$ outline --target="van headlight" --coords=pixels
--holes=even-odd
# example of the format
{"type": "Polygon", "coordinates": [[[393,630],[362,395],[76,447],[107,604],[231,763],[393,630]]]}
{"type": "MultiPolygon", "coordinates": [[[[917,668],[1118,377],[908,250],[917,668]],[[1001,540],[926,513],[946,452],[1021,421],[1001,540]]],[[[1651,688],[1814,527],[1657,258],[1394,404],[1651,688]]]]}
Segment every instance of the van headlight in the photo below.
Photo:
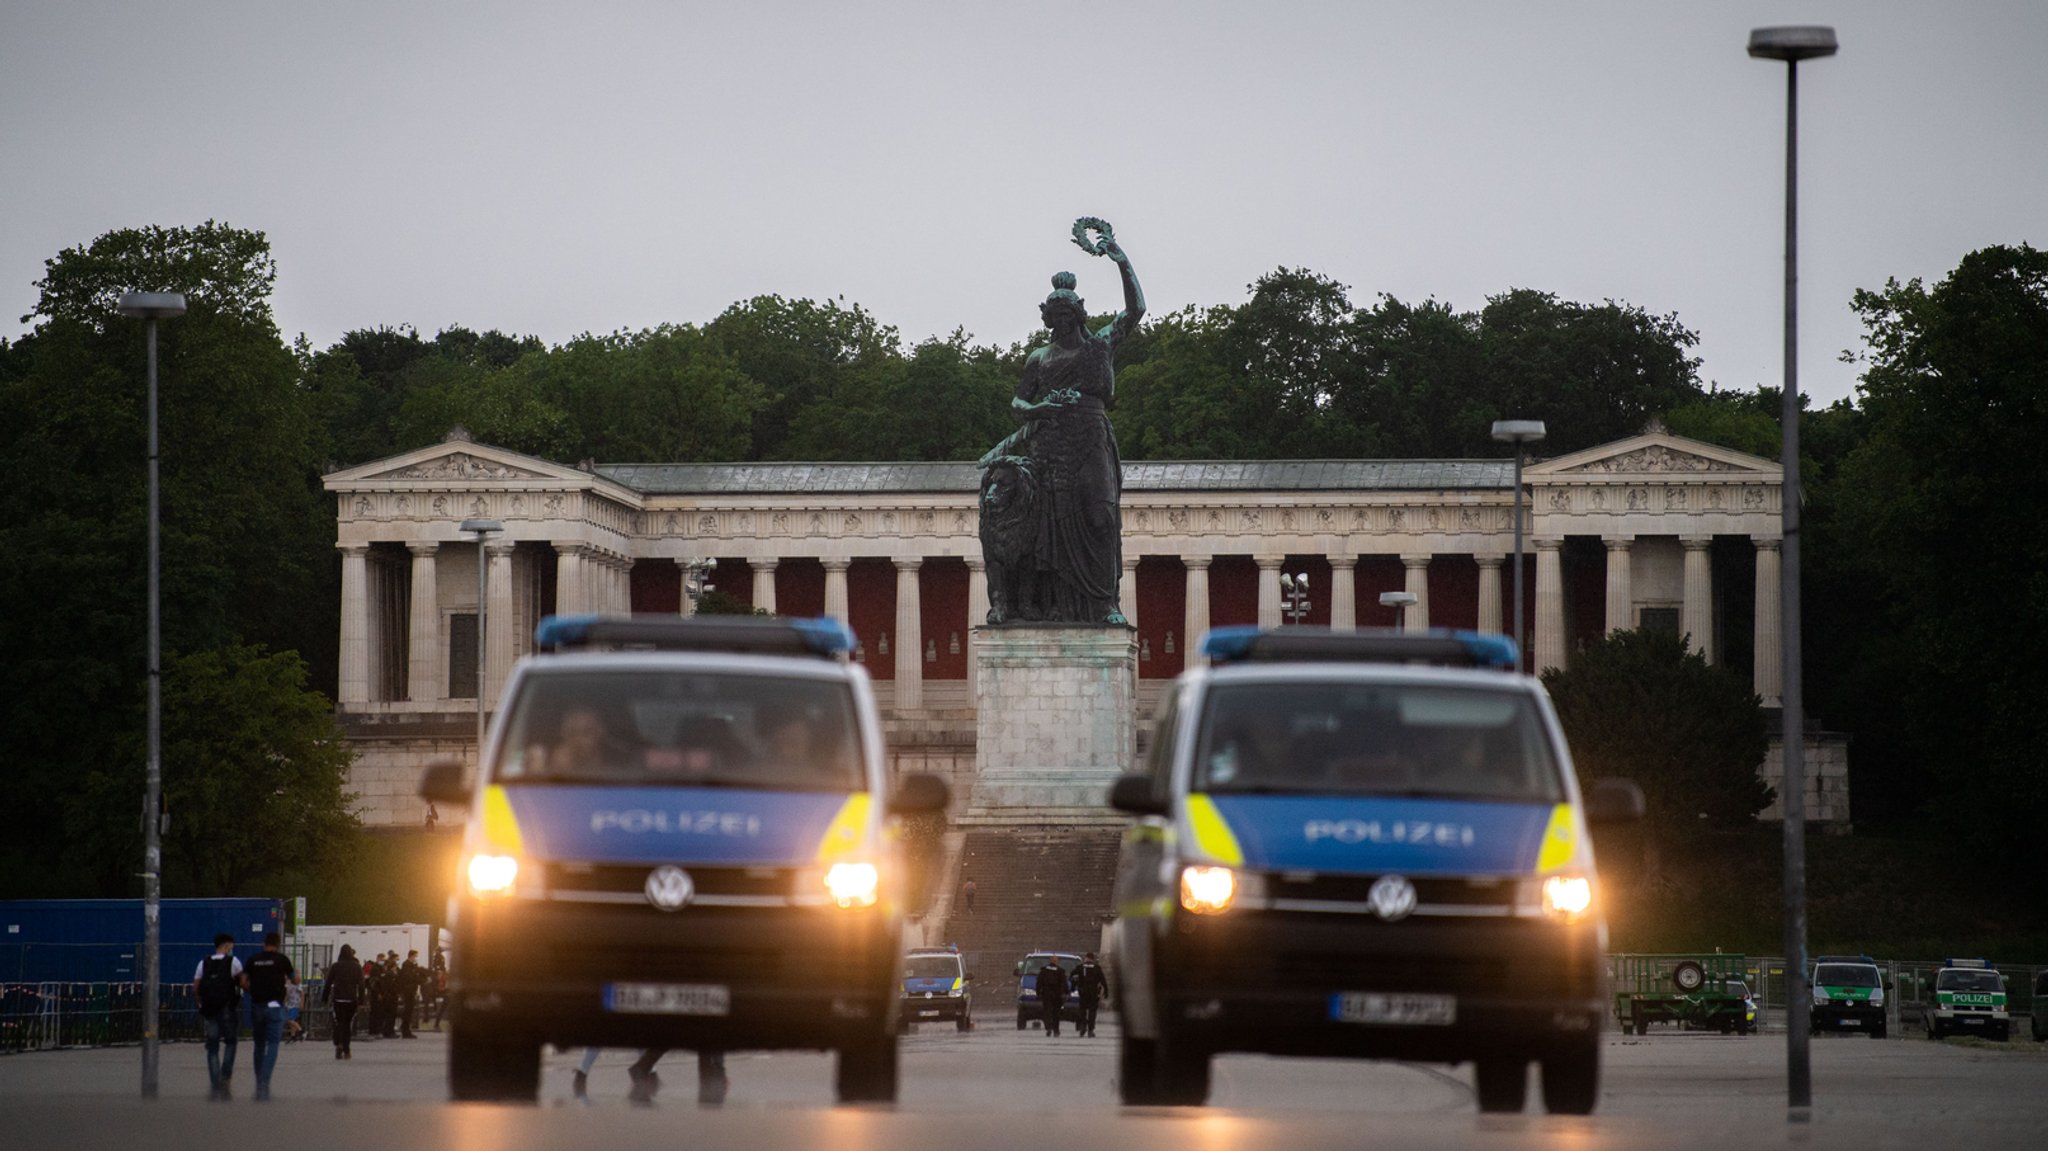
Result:
{"type": "Polygon", "coordinates": [[[1882,987],[1872,989],[1869,995],[1869,1003],[1873,1006],[1881,1006],[1885,1001],[1885,995],[1882,987]]]}
{"type": "Polygon", "coordinates": [[[513,891],[519,871],[519,862],[516,856],[505,854],[477,853],[470,857],[465,867],[465,873],[471,894],[479,897],[508,895],[513,891]]]}
{"type": "Polygon", "coordinates": [[[1541,906],[1546,916],[1564,923],[1574,923],[1583,918],[1591,908],[1593,897],[1592,881],[1589,877],[1578,875],[1555,875],[1544,878],[1541,888],[1541,906]]]}
{"type": "Polygon", "coordinates": [[[1180,904],[1191,913],[1208,915],[1222,914],[1236,902],[1239,887],[1238,878],[1232,868],[1210,865],[1187,866],[1182,870],[1180,882],[1180,904]]]}
{"type": "Polygon", "coordinates": [[[877,903],[879,892],[879,869],[871,862],[840,862],[832,865],[824,872],[823,883],[835,903],[842,908],[870,907],[877,903]]]}

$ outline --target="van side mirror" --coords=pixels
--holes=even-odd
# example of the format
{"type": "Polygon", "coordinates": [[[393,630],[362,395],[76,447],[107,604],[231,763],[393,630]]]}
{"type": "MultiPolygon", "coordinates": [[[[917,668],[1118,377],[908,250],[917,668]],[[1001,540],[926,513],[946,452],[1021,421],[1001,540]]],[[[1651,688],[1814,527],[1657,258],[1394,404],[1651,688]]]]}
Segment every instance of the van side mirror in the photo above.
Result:
{"type": "Polygon", "coordinates": [[[896,815],[919,815],[944,811],[950,799],[950,790],[945,781],[934,775],[923,773],[911,773],[899,778],[891,790],[887,805],[888,813],[896,815]]]}
{"type": "Polygon", "coordinates": [[[1166,800],[1156,794],[1152,779],[1148,775],[1123,775],[1113,784],[1108,797],[1109,806],[1118,811],[1137,816],[1162,816],[1168,814],[1170,807],[1166,800]]]}
{"type": "Polygon", "coordinates": [[[1021,977],[1025,971],[1025,964],[1022,960],[1015,965],[1014,972],[1015,975],[1021,977]]]}
{"type": "Polygon", "coordinates": [[[1585,798],[1585,819],[1591,825],[1610,825],[1637,821],[1643,818],[1645,811],[1645,801],[1641,789],[1632,781],[1615,778],[1603,778],[1593,782],[1585,798]]]}
{"type": "Polygon", "coordinates": [[[471,798],[471,790],[465,779],[464,765],[458,760],[444,759],[431,762],[424,771],[418,795],[426,801],[436,804],[467,805],[471,798]]]}

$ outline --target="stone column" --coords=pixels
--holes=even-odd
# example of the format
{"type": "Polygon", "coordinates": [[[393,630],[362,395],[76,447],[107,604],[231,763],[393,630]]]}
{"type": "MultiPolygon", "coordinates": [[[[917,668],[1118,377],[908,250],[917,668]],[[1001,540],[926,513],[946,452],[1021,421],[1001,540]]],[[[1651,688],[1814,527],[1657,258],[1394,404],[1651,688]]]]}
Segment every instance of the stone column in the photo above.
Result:
{"type": "Polygon", "coordinates": [[[966,562],[969,572],[968,615],[968,625],[970,629],[986,626],[990,603],[985,560],[980,557],[967,557],[966,562]]]}
{"type": "Polygon", "coordinates": [[[1195,667],[1200,643],[1210,626],[1210,603],[1209,568],[1213,557],[1205,555],[1183,555],[1181,559],[1185,567],[1185,597],[1184,628],[1180,643],[1186,666],[1195,667]]]}
{"type": "Polygon", "coordinates": [[[1415,604],[1405,609],[1403,631],[1415,632],[1429,628],[1428,569],[1432,556],[1428,554],[1403,554],[1401,558],[1405,569],[1405,590],[1416,597],[1415,604]]]}
{"type": "Polygon", "coordinates": [[[486,580],[487,626],[486,645],[486,671],[488,679],[483,688],[487,709],[494,710],[516,656],[516,635],[519,624],[514,608],[512,561],[515,544],[512,540],[492,539],[484,545],[487,557],[486,580]]]}
{"type": "Polygon", "coordinates": [[[1281,555],[1261,554],[1253,557],[1258,569],[1257,600],[1257,623],[1260,628],[1271,628],[1279,626],[1282,622],[1280,572],[1285,557],[1281,555]]]}
{"type": "Polygon", "coordinates": [[[1479,571],[1478,588],[1477,630],[1489,634],[1504,634],[1501,579],[1505,557],[1500,555],[1481,554],[1475,556],[1479,571]]]}
{"type": "Polygon", "coordinates": [[[852,560],[842,557],[828,557],[821,559],[825,574],[824,614],[850,625],[848,581],[848,570],[852,560]]]}
{"type": "Polygon", "coordinates": [[[1753,687],[1765,707],[1782,707],[1782,661],[1780,541],[1776,539],[1756,539],[1754,635],[1753,687]]]}
{"type": "Polygon", "coordinates": [[[630,557],[622,557],[620,561],[619,582],[620,610],[629,615],[633,613],[631,573],[636,561],[630,557]]]}
{"type": "Polygon", "coordinates": [[[775,572],[779,562],[773,558],[751,560],[752,582],[752,604],[754,608],[767,611],[771,615],[777,612],[775,581],[775,572]]]}
{"type": "Polygon", "coordinates": [[[1532,673],[1538,674],[1551,667],[1561,668],[1565,665],[1564,604],[1561,557],[1562,538],[1540,539],[1531,540],[1536,553],[1535,608],[1532,673]]]}
{"type": "Polygon", "coordinates": [[[919,570],[922,560],[918,556],[894,559],[897,577],[894,692],[896,711],[899,715],[922,708],[922,669],[924,649],[921,628],[921,605],[919,570]]]}
{"type": "Polygon", "coordinates": [[[1328,590],[1330,627],[1333,631],[1342,632],[1356,631],[1355,554],[1328,555],[1331,571],[1331,582],[1328,590]]]}
{"type": "Polygon", "coordinates": [[[369,626],[367,576],[368,544],[337,544],[343,556],[339,666],[339,702],[343,705],[368,703],[369,694],[369,626]]]}
{"type": "Polygon", "coordinates": [[[585,590],[585,545],[572,542],[556,542],[552,545],[557,554],[557,585],[556,606],[557,614],[564,615],[583,613],[590,610],[585,590]]]}
{"type": "Polygon", "coordinates": [[[412,542],[407,545],[412,555],[409,632],[408,641],[408,698],[415,702],[432,702],[443,697],[437,670],[440,641],[440,616],[437,590],[436,555],[439,545],[434,542],[412,542]]]}
{"type": "Polygon", "coordinates": [[[1123,558],[1123,565],[1119,588],[1120,609],[1127,622],[1134,628],[1138,626],[1138,599],[1137,568],[1140,557],[1126,554],[1123,558]]]}
{"type": "Polygon", "coordinates": [[[1711,537],[1689,537],[1681,537],[1683,552],[1683,580],[1681,630],[1688,635],[1690,648],[1699,652],[1711,663],[1715,658],[1711,648],[1712,613],[1711,572],[1711,537]]]}
{"type": "Polygon", "coordinates": [[[1634,610],[1632,588],[1631,537],[1608,537],[1603,540],[1607,549],[1605,631],[1609,634],[1634,627],[1634,610]]]}

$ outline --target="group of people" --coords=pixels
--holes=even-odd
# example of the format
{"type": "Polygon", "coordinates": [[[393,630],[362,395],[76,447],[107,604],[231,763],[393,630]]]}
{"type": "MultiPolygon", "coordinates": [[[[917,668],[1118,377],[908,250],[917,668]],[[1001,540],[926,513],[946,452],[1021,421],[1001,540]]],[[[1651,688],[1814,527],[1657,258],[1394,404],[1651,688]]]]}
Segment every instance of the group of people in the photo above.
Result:
{"type": "Polygon", "coordinates": [[[324,1000],[333,1007],[333,1038],[336,1060],[352,1059],[352,1039],[359,1010],[367,1004],[366,1033],[371,1038],[413,1038],[423,999],[434,1006],[433,1024],[438,1028],[443,1019],[448,972],[444,954],[436,948],[428,965],[421,966],[417,949],[408,952],[402,962],[395,950],[359,961],[352,946],[345,944],[326,974],[324,1000]]]}
{"type": "Polygon", "coordinates": [[[194,972],[193,988],[203,1022],[211,1099],[232,1099],[231,1084],[242,1019],[241,1003],[245,995],[249,1001],[257,1101],[268,1101],[274,1067],[301,981],[290,960],[282,953],[280,936],[274,932],[265,935],[263,950],[244,963],[233,951],[234,936],[225,933],[215,936],[215,952],[201,961],[194,972]]]}
{"type": "Polygon", "coordinates": [[[1093,952],[1087,952],[1071,975],[1055,960],[1049,960],[1037,973],[1035,983],[1037,997],[1043,1013],[1044,1032],[1049,1038],[1061,1035],[1063,1009],[1070,994],[1076,1000],[1079,1012],[1075,1034],[1079,1037],[1094,1037],[1099,1006],[1108,999],[1108,981],[1093,952]]]}

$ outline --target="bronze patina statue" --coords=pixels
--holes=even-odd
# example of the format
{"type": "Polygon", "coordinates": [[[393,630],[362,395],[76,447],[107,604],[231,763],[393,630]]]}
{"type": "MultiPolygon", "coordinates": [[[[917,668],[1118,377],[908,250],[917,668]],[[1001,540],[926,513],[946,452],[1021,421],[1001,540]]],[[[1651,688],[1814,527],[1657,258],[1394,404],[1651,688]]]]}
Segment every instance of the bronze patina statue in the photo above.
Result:
{"type": "Polygon", "coordinates": [[[989,624],[1040,622],[1129,626],[1118,605],[1121,575],[1120,462],[1106,406],[1114,392],[1113,353],[1118,342],[1137,328],[1145,309],[1142,292],[1128,259],[1105,221],[1084,217],[1074,224],[1074,241],[1086,251],[1112,259],[1121,273],[1125,307],[1110,323],[1091,333],[1073,273],[1059,272],[1040,312],[1052,340],[1028,356],[1011,408],[1024,425],[981,459],[981,534],[990,592],[989,624]]]}

